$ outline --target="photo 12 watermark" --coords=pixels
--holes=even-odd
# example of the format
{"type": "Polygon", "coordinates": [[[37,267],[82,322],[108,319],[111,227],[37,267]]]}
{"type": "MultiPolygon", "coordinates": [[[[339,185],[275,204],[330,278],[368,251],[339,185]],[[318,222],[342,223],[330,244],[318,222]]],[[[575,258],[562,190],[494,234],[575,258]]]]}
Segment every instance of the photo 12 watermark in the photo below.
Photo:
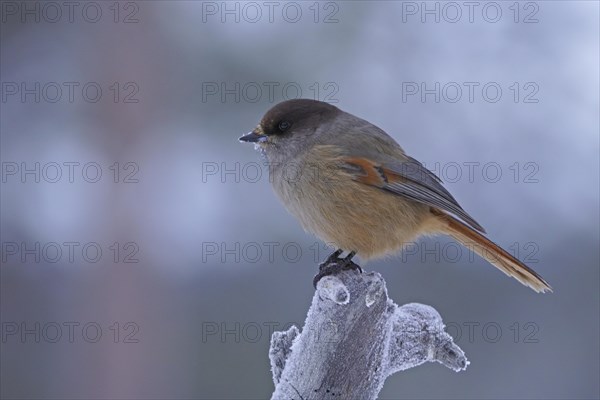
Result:
{"type": "Polygon", "coordinates": [[[515,103],[536,104],[540,102],[538,95],[540,88],[538,83],[532,81],[524,82],[513,82],[506,84],[493,81],[482,82],[472,81],[457,82],[453,81],[448,82],[432,81],[410,82],[401,82],[401,93],[402,103],[416,102],[427,103],[498,103],[502,101],[507,101],[515,103]]]}
{"type": "Polygon", "coordinates": [[[130,1],[1,1],[0,6],[0,21],[5,24],[10,23],[37,24],[44,23],[51,24],[66,23],[71,24],[80,22],[90,24],[95,24],[105,20],[125,24],[135,24],[140,22],[140,2],[130,1]]]}
{"type": "Polygon", "coordinates": [[[26,103],[30,104],[49,103],[75,103],[82,102],[90,104],[98,103],[102,100],[115,103],[136,104],[140,102],[139,94],[140,88],[135,81],[102,83],[91,81],[84,82],[78,81],[47,82],[37,81],[3,81],[0,86],[0,99],[2,103],[26,103]]]}
{"type": "Polygon", "coordinates": [[[124,162],[120,162],[116,161],[111,164],[103,164],[93,161],[70,161],[28,162],[5,161],[1,163],[1,183],[8,183],[34,184],[45,183],[53,184],[58,183],[68,183],[70,184],[82,182],[89,183],[96,183],[104,181],[127,184],[139,183],[139,165],[135,162],[128,161],[124,162]]]}
{"type": "Polygon", "coordinates": [[[3,344],[64,343],[74,344],[83,343],[93,344],[101,342],[130,344],[139,343],[140,326],[135,322],[120,322],[116,321],[109,324],[105,324],[95,321],[47,321],[43,322],[37,321],[2,321],[1,326],[1,340],[3,344]]]}
{"type": "MultiPolygon", "coordinates": [[[[208,343],[255,343],[264,342],[269,343],[272,335],[275,331],[286,331],[293,326],[302,326],[302,324],[297,322],[291,322],[283,323],[272,321],[260,322],[248,321],[244,322],[238,321],[203,321],[201,327],[201,342],[205,344],[208,343]]],[[[336,343],[340,342],[344,334],[343,326],[333,321],[328,321],[309,331],[302,332],[305,334],[315,335],[315,340],[330,343],[336,343]]]]}
{"type": "Polygon", "coordinates": [[[84,242],[76,241],[48,241],[44,242],[38,241],[32,242],[18,241],[2,241],[1,246],[1,260],[3,264],[38,264],[42,263],[51,264],[96,264],[101,261],[119,264],[135,264],[140,262],[139,258],[140,246],[135,241],[104,243],[93,241],[84,242]]]}
{"type": "Polygon", "coordinates": [[[505,21],[527,24],[539,24],[539,17],[540,7],[538,2],[526,1],[464,1],[460,2],[454,1],[402,1],[401,6],[401,23],[433,23],[438,24],[443,23],[450,24],[465,23],[469,24],[480,23],[494,24],[505,21]]]}
{"type": "Polygon", "coordinates": [[[260,2],[252,1],[243,2],[239,1],[202,1],[201,19],[203,23],[217,22],[222,23],[275,23],[280,22],[293,24],[305,21],[314,23],[333,24],[340,22],[340,3],[329,1],[324,2],[312,1],[264,1],[260,2]]]}
{"type": "Polygon", "coordinates": [[[214,81],[206,81],[201,83],[201,98],[203,103],[252,103],[263,102],[274,103],[286,100],[302,98],[307,98],[332,103],[338,103],[339,85],[335,82],[330,81],[326,82],[317,82],[303,83],[290,81],[286,82],[269,81],[263,82],[236,82],[214,81]]]}

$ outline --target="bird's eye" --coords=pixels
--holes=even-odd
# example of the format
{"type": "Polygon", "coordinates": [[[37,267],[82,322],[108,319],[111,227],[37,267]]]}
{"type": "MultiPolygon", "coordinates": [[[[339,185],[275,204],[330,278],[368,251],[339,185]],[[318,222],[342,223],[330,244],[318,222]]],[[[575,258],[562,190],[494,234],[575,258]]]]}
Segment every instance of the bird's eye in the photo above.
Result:
{"type": "Polygon", "coordinates": [[[278,128],[281,132],[285,132],[287,130],[291,127],[291,123],[287,121],[282,121],[280,122],[279,123],[278,128]]]}

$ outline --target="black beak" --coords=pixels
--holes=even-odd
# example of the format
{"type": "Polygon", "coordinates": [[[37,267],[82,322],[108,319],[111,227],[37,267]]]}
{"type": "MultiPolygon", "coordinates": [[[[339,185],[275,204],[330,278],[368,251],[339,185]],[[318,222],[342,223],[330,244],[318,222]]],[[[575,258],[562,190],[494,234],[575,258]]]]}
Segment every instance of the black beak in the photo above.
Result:
{"type": "Polygon", "coordinates": [[[263,134],[258,134],[253,131],[239,138],[239,141],[244,142],[258,143],[263,142],[267,140],[267,136],[263,134]]]}

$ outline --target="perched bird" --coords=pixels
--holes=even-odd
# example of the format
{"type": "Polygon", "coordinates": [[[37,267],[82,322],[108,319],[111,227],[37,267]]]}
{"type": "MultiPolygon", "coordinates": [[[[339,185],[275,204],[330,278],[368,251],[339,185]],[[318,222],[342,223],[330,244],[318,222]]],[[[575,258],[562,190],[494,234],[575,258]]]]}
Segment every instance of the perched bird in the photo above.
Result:
{"type": "Polygon", "coordinates": [[[337,249],[321,267],[321,272],[315,279],[330,273],[326,267],[329,262],[347,268],[360,268],[351,261],[355,253],[365,260],[385,256],[399,251],[408,243],[423,235],[446,234],[471,249],[503,272],[538,292],[551,291],[551,287],[542,277],[499,246],[484,236],[485,231],[458,203],[442,185],[440,179],[416,160],[407,155],[398,143],[381,129],[365,120],[343,111],[328,103],[305,99],[283,101],[271,108],[253,131],[241,137],[240,141],[253,143],[268,161],[274,190],[287,208],[298,219],[305,230],[311,232],[337,249]],[[348,257],[338,258],[345,251],[349,251],[348,257]]]}

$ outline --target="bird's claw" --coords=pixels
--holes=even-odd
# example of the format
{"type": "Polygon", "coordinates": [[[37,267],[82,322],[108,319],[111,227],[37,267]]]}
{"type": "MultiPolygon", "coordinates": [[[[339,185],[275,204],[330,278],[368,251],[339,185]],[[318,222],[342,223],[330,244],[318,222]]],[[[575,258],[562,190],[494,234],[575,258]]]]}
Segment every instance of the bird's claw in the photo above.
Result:
{"type": "Polygon", "coordinates": [[[319,265],[319,272],[315,276],[313,280],[313,285],[316,289],[318,281],[326,276],[330,275],[334,275],[344,270],[358,270],[360,274],[363,272],[362,268],[357,264],[352,261],[352,259],[356,253],[354,252],[349,253],[346,257],[340,258],[339,256],[342,252],[342,250],[337,250],[329,256],[324,262],[319,265]]]}
{"type": "Polygon", "coordinates": [[[330,255],[328,257],[324,262],[320,263],[319,267],[319,271],[324,271],[322,270],[326,269],[329,264],[336,263],[340,261],[339,257],[342,252],[342,250],[338,249],[330,255]]]}

